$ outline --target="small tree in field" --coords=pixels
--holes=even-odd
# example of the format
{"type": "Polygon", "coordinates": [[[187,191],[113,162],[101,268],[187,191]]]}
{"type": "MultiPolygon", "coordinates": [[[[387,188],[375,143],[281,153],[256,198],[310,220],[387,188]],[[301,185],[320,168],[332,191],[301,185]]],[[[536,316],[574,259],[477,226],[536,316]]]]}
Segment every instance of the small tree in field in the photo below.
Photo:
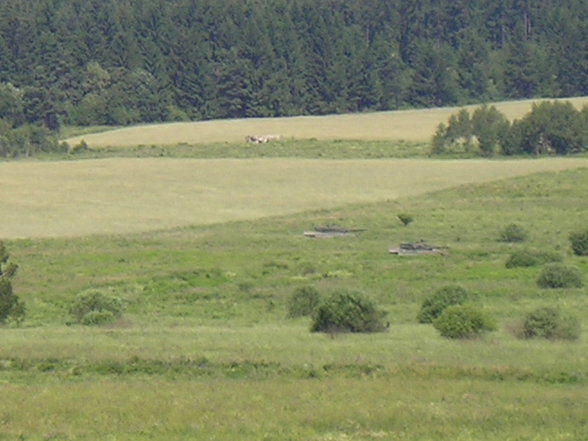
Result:
{"type": "Polygon", "coordinates": [[[440,333],[443,337],[455,339],[464,339],[477,337],[488,331],[492,331],[496,329],[496,324],[493,318],[480,309],[472,305],[457,305],[446,308],[439,318],[434,321],[433,325],[440,333]]]}
{"type": "Polygon", "coordinates": [[[397,215],[398,219],[401,221],[404,226],[408,226],[409,224],[413,222],[414,219],[412,215],[407,213],[401,213],[397,215]]]}
{"type": "Polygon", "coordinates": [[[354,333],[375,332],[383,331],[387,326],[384,320],[386,313],[378,308],[372,300],[357,292],[340,291],[333,294],[324,301],[319,307],[314,315],[314,321],[311,330],[313,332],[350,332],[354,333]]]}
{"type": "Polygon", "coordinates": [[[26,312],[24,305],[20,300],[13,292],[11,280],[16,273],[18,266],[15,264],[9,261],[10,257],[8,252],[2,242],[0,242],[0,323],[4,323],[9,320],[19,323],[23,320],[26,312]]]}
{"type": "Polygon", "coordinates": [[[569,238],[571,245],[573,251],[575,255],[580,256],[588,256],[588,228],[583,230],[577,231],[570,234],[569,238]]]}
{"type": "Polygon", "coordinates": [[[440,288],[430,296],[424,300],[417,316],[418,323],[431,323],[440,316],[447,307],[462,304],[466,302],[468,298],[468,293],[463,287],[456,285],[449,285],[440,288]]]}

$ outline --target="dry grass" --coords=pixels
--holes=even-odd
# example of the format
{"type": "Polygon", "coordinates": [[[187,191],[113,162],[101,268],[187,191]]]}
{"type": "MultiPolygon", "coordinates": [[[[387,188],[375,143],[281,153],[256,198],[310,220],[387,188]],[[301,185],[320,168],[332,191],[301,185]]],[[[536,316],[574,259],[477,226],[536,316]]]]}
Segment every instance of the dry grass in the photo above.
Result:
{"type": "Polygon", "coordinates": [[[0,238],[55,237],[138,232],[197,224],[201,225],[287,214],[316,209],[325,209],[354,203],[373,202],[410,196],[467,183],[478,183],[542,171],[560,170],[588,166],[588,159],[556,158],[528,160],[363,160],[254,159],[248,160],[224,159],[198,160],[186,159],[110,159],[81,161],[0,163],[0,204],[3,208],[0,238]]]}
{"type": "MultiPolygon", "coordinates": [[[[364,140],[401,140],[417,142],[429,141],[438,124],[447,120],[458,108],[446,108],[322,116],[312,116],[281,118],[260,118],[159,124],[136,126],[93,134],[87,134],[67,139],[70,145],[75,145],[83,139],[92,147],[152,145],[173,145],[181,143],[196,144],[226,142],[243,142],[246,135],[278,134],[285,138],[331,140],[343,139],[364,140]]],[[[511,119],[519,118],[529,111],[536,100],[495,103],[496,107],[511,119]]],[[[578,107],[588,104],[588,97],[567,99],[578,107]]],[[[474,108],[479,106],[468,106],[474,108]]]]}

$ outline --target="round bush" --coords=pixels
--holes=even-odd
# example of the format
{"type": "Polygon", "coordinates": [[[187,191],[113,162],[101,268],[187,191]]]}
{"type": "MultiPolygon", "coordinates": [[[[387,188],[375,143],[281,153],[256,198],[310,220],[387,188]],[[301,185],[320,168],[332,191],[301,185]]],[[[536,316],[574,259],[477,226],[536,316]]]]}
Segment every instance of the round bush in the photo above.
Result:
{"type": "Polygon", "coordinates": [[[499,240],[503,242],[522,242],[526,240],[528,235],[524,228],[517,224],[513,223],[506,226],[504,228],[499,235],[499,240]]]}
{"type": "Polygon", "coordinates": [[[579,288],[583,286],[583,282],[582,277],[578,269],[561,263],[552,263],[545,266],[540,273],[537,279],[538,286],[542,288],[579,288]]]}
{"type": "Polygon", "coordinates": [[[76,297],[70,308],[70,314],[75,318],[77,322],[87,325],[96,325],[111,322],[122,316],[123,308],[123,302],[119,297],[113,296],[96,289],[92,289],[80,293],[76,297]]]}
{"type": "Polygon", "coordinates": [[[421,307],[417,316],[417,320],[421,323],[431,323],[442,314],[445,309],[450,306],[464,304],[468,298],[468,293],[463,287],[455,285],[449,285],[439,289],[429,297],[425,299],[421,307]]]}
{"type": "Polygon", "coordinates": [[[523,249],[521,250],[516,250],[510,255],[505,264],[506,268],[529,267],[547,263],[558,262],[562,261],[562,256],[555,252],[551,251],[535,250],[523,249]]]}
{"type": "Polygon", "coordinates": [[[374,302],[360,293],[356,292],[336,292],[327,298],[317,309],[311,329],[312,332],[376,332],[383,331],[386,327],[384,320],[385,312],[377,308],[374,302]]]}
{"type": "Polygon", "coordinates": [[[287,307],[289,317],[293,317],[310,316],[315,312],[320,302],[320,294],[317,289],[311,286],[307,286],[305,287],[301,287],[296,289],[289,298],[287,307]]]}
{"type": "Polygon", "coordinates": [[[570,234],[569,238],[571,245],[573,251],[575,255],[582,256],[588,256],[588,229],[585,230],[577,231],[570,234]]]}
{"type": "Polygon", "coordinates": [[[552,307],[541,307],[527,314],[525,317],[523,325],[523,336],[526,338],[536,338],[557,339],[574,340],[578,338],[580,334],[580,325],[578,319],[572,316],[562,315],[559,309],[552,307]]]}
{"type": "Polygon", "coordinates": [[[492,331],[496,329],[495,321],[487,313],[472,305],[455,305],[447,308],[433,323],[434,327],[438,330],[443,337],[456,339],[473,338],[478,336],[487,331],[492,331]]]}

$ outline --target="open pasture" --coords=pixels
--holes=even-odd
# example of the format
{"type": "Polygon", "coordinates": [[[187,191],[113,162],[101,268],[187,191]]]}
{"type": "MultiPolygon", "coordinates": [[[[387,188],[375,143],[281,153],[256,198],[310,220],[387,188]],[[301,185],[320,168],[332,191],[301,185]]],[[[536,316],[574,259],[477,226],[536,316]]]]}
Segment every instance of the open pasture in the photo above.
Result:
{"type": "MultiPolygon", "coordinates": [[[[508,167],[515,178],[497,180],[499,168],[488,174],[492,182],[475,181],[450,189],[280,216],[120,235],[14,239],[6,242],[19,269],[14,288],[28,306],[28,317],[21,328],[3,328],[0,349],[0,440],[192,440],[391,441],[400,440],[523,441],[582,440],[588,432],[586,416],[587,385],[586,288],[539,290],[534,282],[539,268],[506,269],[504,263],[511,250],[523,247],[554,250],[588,276],[588,260],[570,255],[567,239],[569,232],[586,224],[588,175],[580,160],[548,160],[547,172],[517,177],[525,167],[539,167],[543,161],[479,161],[487,167],[508,167]],[[310,334],[308,319],[286,319],[286,298],[298,286],[315,285],[323,295],[340,288],[359,289],[374,298],[388,313],[390,328],[384,333],[356,335],[310,334]],[[442,339],[430,325],[417,325],[415,317],[422,300],[440,285],[463,284],[475,302],[498,318],[499,331],[471,342],[442,339]],[[517,340],[511,326],[533,307],[552,304],[579,315],[585,331],[578,341],[517,340]],[[126,310],[122,321],[106,327],[67,326],[69,303],[79,291],[93,287],[115,293],[125,301],[126,310]],[[399,257],[386,254],[388,245],[420,238],[449,248],[446,256],[399,257]],[[367,229],[359,235],[326,240],[304,239],[302,230],[327,223],[367,229]],[[499,230],[511,221],[522,224],[530,234],[526,244],[509,244],[496,241],[499,230]],[[395,217],[400,211],[413,214],[415,221],[406,228],[395,217]]],[[[444,172],[466,169],[479,176],[478,161],[462,161],[444,172]]],[[[87,161],[87,166],[111,163],[87,161]]],[[[44,165],[11,163],[7,166],[44,165]]]]}
{"type": "MultiPolygon", "coordinates": [[[[276,134],[286,139],[351,140],[381,140],[419,142],[429,141],[439,123],[444,122],[460,108],[454,107],[442,108],[321,116],[307,116],[276,118],[260,118],[155,124],[127,127],[94,134],[85,134],[65,139],[71,145],[76,145],[83,139],[92,148],[112,146],[162,145],[220,143],[243,143],[246,136],[276,134]]],[[[519,118],[530,111],[532,104],[540,100],[523,100],[495,103],[493,104],[510,119],[519,118]]],[[[588,104],[588,97],[566,99],[578,107],[588,104]]],[[[473,110],[477,106],[464,106],[473,110]]]]}
{"type": "Polygon", "coordinates": [[[148,158],[144,159],[115,159],[51,162],[20,162],[0,163],[0,203],[3,208],[0,237],[4,239],[46,237],[68,237],[95,234],[121,234],[194,225],[204,225],[296,213],[309,210],[328,209],[349,204],[392,200],[469,183],[478,183],[539,172],[563,170],[588,165],[588,158],[557,158],[526,160],[377,160],[313,160],[303,159],[201,160],[148,158]]]}

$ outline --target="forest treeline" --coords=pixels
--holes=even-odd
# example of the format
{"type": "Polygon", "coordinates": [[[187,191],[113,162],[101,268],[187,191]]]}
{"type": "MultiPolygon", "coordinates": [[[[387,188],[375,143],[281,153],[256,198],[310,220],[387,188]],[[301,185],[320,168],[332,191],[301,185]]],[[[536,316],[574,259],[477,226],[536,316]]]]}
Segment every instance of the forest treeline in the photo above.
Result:
{"type": "Polygon", "coordinates": [[[63,124],[84,125],[223,118],[262,117],[386,110],[410,107],[429,107],[508,99],[588,95],[588,8],[583,0],[311,0],[1,0],[0,5],[0,118],[14,127],[26,124],[40,124],[52,130],[63,124]]]}

